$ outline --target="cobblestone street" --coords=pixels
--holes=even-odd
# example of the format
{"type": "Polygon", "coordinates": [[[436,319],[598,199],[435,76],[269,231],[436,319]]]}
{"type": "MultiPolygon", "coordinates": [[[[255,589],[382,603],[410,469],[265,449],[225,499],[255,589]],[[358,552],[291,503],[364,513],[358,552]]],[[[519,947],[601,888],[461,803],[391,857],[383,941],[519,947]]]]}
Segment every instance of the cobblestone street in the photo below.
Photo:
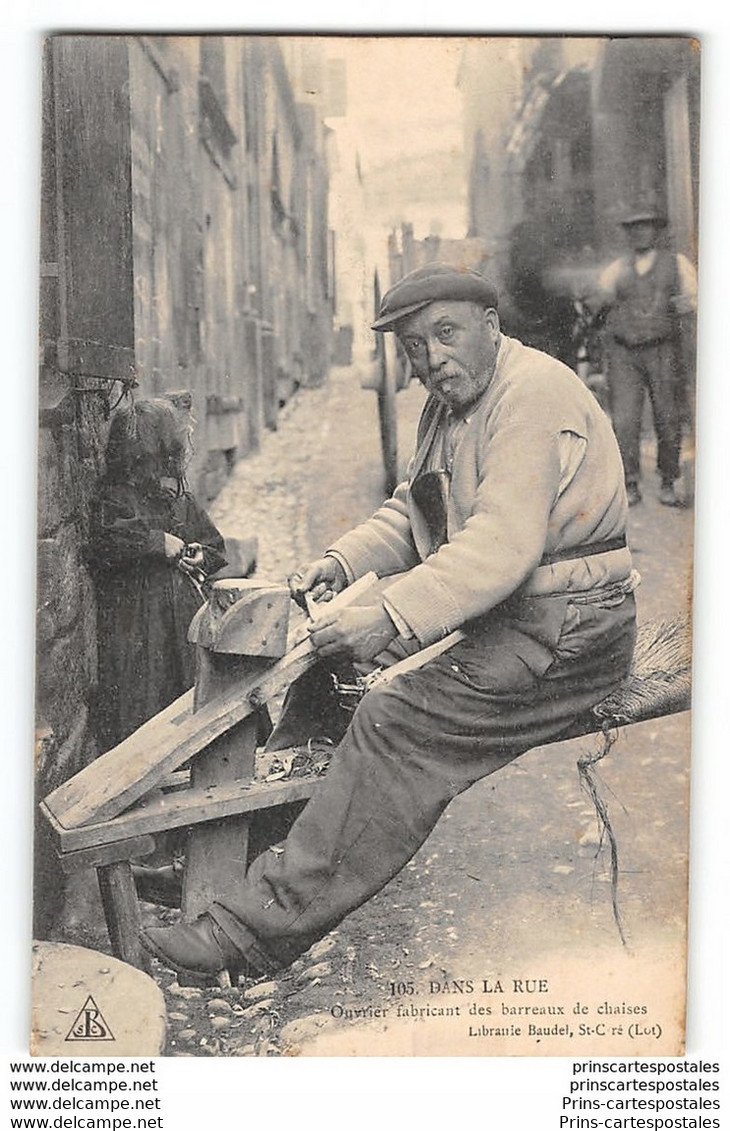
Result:
{"type": "MultiPolygon", "coordinates": [[[[679,1025],[684,971],[689,769],[689,717],[681,715],[626,728],[599,774],[618,840],[620,859],[619,903],[629,946],[622,947],[611,915],[608,848],[600,843],[594,807],[579,785],[575,760],[600,740],[580,739],[532,751],[455,800],[420,852],[397,878],[277,980],[239,992],[182,989],[156,969],[167,991],[172,1026],[168,1051],[174,1055],[263,1055],[400,1052],[427,1055],[444,1039],[439,1023],[406,1012],[437,1001],[441,989],[469,981],[539,976],[571,998],[615,992],[618,1004],[659,1008],[679,1025]]],[[[301,390],[282,412],[278,431],[266,434],[258,454],[240,463],[210,512],[227,534],[259,538],[257,577],[281,583],[288,572],[321,552],[335,536],[369,514],[382,498],[382,472],[375,393],[360,390],[350,370],[338,369],[326,387],[301,390]]],[[[653,441],[644,443],[644,502],[631,511],[630,540],[643,581],[638,594],[640,620],[675,617],[686,609],[691,573],[692,510],[660,507],[652,469],[653,441]]],[[[398,395],[401,463],[408,455],[423,397],[416,385],[398,395]]],[[[465,1026],[451,1040],[455,1054],[509,1054],[509,1040],[468,1040],[465,1026]]],[[[577,1054],[587,1048],[566,1035],[544,1051],[577,1054]]],[[[543,1051],[537,1036],[533,1053],[543,1051]]]]}

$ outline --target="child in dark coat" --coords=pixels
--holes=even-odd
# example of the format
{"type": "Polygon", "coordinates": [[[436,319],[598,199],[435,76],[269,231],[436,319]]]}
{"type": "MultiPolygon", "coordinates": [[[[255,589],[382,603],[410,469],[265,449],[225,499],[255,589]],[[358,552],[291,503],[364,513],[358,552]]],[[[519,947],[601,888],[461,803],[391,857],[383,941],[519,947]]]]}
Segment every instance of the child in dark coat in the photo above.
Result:
{"type": "Polygon", "coordinates": [[[99,669],[96,721],[100,752],[112,748],[194,684],[194,650],[187,640],[188,625],[201,602],[199,582],[225,565],[224,540],[185,485],[185,470],[190,451],[188,422],[169,400],[158,399],[140,400],[116,413],[111,423],[106,456],[106,468],[92,521],[90,563],[97,590],[99,669]]]}

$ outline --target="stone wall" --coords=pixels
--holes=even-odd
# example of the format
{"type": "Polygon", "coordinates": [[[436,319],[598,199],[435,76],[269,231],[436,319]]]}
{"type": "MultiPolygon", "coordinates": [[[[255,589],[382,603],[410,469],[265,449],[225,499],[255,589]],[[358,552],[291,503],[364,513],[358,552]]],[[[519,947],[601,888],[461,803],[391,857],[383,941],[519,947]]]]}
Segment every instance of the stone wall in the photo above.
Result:
{"type": "MultiPolygon", "coordinates": [[[[45,367],[40,374],[38,493],[36,740],[36,789],[39,800],[97,756],[90,715],[97,674],[96,618],[93,586],[84,561],[90,500],[102,466],[106,432],[104,401],[97,393],[76,393],[73,379],[45,367]]],[[[64,884],[43,818],[37,818],[34,870],[34,934],[46,938],[63,909],[64,884]]]]}

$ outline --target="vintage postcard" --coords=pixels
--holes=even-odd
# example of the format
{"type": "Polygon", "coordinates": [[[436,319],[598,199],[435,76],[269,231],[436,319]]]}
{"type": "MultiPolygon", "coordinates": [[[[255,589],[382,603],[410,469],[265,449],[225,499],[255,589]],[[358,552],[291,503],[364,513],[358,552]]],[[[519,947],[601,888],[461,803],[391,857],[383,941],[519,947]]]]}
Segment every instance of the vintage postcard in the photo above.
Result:
{"type": "Polygon", "coordinates": [[[32,1053],[43,1056],[680,1056],[684,1051],[686,997],[700,54],[697,40],[670,36],[419,37],[50,35],[43,46],[39,411],[36,806],[32,1053]]]}

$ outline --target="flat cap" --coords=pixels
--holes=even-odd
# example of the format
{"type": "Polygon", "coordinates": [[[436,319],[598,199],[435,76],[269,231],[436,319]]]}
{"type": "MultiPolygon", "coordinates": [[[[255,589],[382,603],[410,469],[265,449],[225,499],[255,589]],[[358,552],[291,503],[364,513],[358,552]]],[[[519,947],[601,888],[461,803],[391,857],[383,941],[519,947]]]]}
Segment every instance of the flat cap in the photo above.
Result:
{"type": "Polygon", "coordinates": [[[443,263],[430,263],[409,273],[388,290],[383,297],[377,319],[371,329],[378,331],[392,331],[398,321],[436,301],[471,301],[488,308],[497,308],[498,296],[495,286],[484,276],[473,270],[457,268],[443,263]]]}
{"type": "Polygon", "coordinates": [[[630,226],[637,223],[650,222],[658,226],[666,226],[667,218],[658,193],[652,190],[641,193],[633,202],[631,208],[626,211],[620,222],[624,226],[630,226]]]}

